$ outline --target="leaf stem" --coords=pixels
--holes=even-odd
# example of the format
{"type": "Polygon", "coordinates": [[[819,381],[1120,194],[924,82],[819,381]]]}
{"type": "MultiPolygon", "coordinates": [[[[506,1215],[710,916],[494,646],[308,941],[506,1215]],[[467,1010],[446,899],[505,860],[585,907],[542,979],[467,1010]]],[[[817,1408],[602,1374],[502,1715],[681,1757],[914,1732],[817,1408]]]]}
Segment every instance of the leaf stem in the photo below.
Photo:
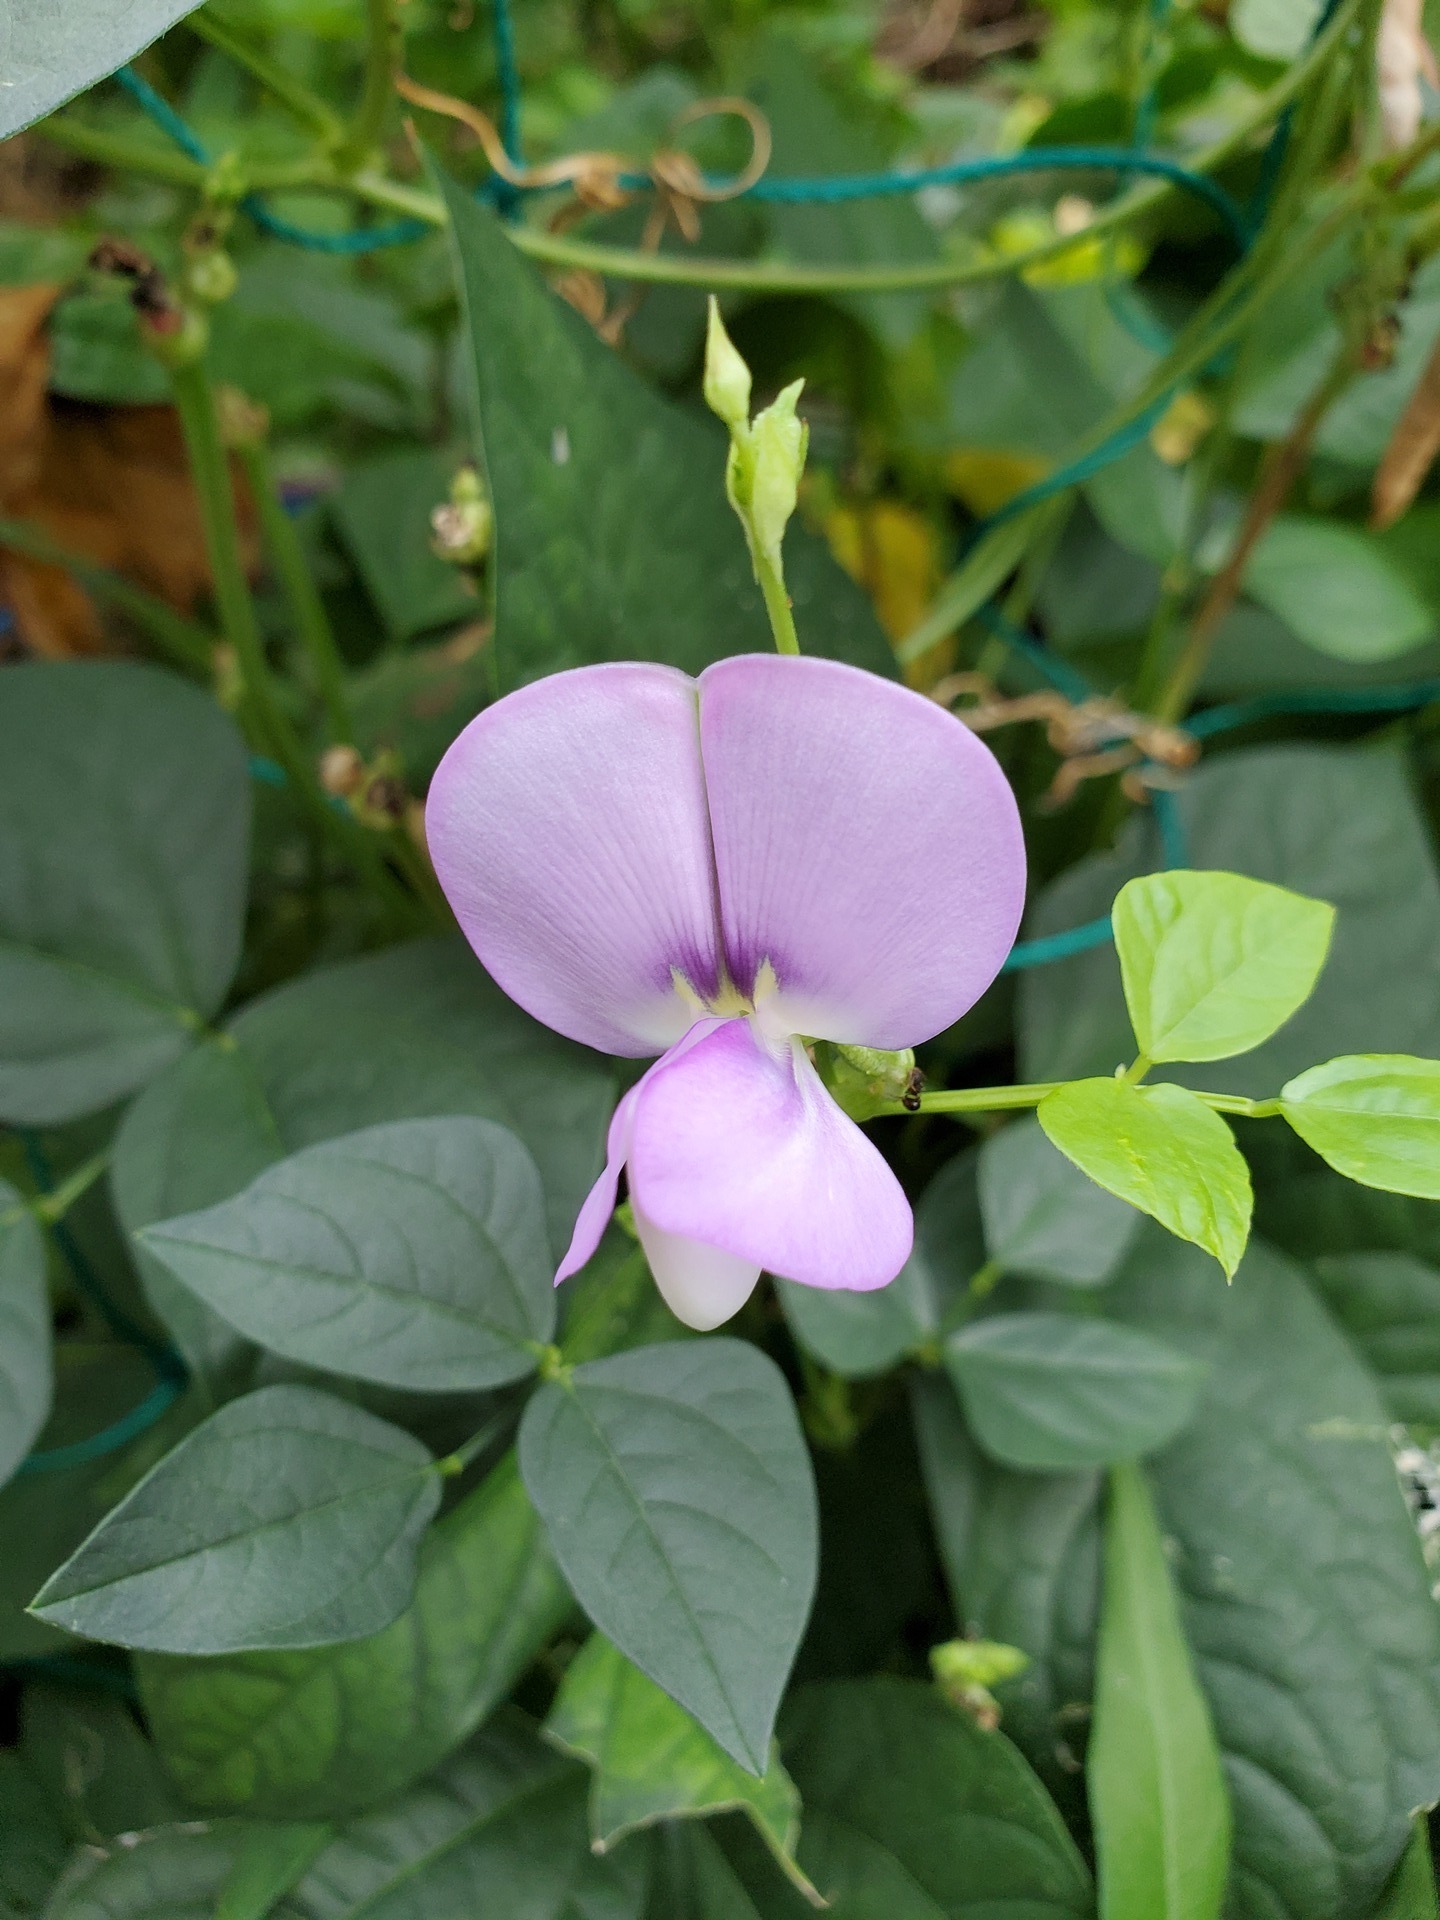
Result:
{"type": "Polygon", "coordinates": [[[189,15],[186,23],[191,30],[248,71],[283,105],[331,147],[343,139],[345,130],[342,120],[327,103],[266,54],[251,45],[222,20],[202,8],[189,15]]]}
{"type": "Polygon", "coordinates": [[[324,836],[336,841],[375,892],[391,908],[410,915],[413,903],[385,864],[375,838],[348,813],[332,803],[278,699],[271,676],[241,554],[231,474],[214,396],[201,355],[171,367],[174,397],[190,459],[222,629],[235,654],[250,718],[259,744],[280,763],[293,790],[324,836]]]}
{"type": "Polygon", "coordinates": [[[776,649],[779,654],[797,655],[801,652],[790,600],[781,574],[756,548],[755,554],[755,570],[772,628],[776,649]]]}
{"type": "Polygon", "coordinates": [[[69,1210],[108,1168],[111,1156],[108,1147],[90,1157],[53,1188],[30,1203],[30,1210],[45,1226],[52,1226],[62,1220],[69,1210]]]}
{"type": "Polygon", "coordinates": [[[331,624],[310,570],[294,524],[277,494],[268,448],[259,438],[246,441],[236,449],[258,510],[265,543],[290,606],[298,637],[310,662],[332,739],[343,743],[354,739],[343,665],[331,624]]]}
{"type": "Polygon", "coordinates": [[[378,146],[394,96],[394,82],[400,67],[402,35],[399,0],[367,0],[368,38],[362,93],[349,131],[335,153],[341,171],[352,173],[370,159],[378,146]]]}

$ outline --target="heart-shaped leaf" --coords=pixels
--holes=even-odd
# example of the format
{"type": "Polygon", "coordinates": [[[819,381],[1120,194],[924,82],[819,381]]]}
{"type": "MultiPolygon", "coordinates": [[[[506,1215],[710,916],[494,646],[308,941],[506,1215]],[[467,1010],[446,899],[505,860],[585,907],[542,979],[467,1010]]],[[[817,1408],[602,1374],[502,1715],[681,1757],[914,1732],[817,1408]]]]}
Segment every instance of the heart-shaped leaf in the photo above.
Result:
{"type": "Polygon", "coordinates": [[[1440,1062],[1403,1055],[1344,1056],[1315,1067],[1291,1080],[1282,1091],[1282,1110],[1291,1127],[1338,1172],[1367,1186],[1428,1199],[1440,1199],[1440,1062]]]}
{"type": "Polygon", "coordinates": [[[457,1116],[372,1127],[306,1149],[264,1172],[233,1200],[146,1228],[142,1242],[190,1289],[249,1338],[295,1361],[418,1392],[481,1389],[528,1374],[553,1328],[555,1310],[540,1177],[525,1147],[507,1130],[478,1118],[457,1116]]]}
{"type": "Polygon", "coordinates": [[[1012,1122],[988,1138],[978,1150],[979,1196],[988,1255],[1003,1271],[1030,1278],[1077,1286],[1100,1285],[1112,1272],[1142,1224],[1136,1211],[1098,1186],[1054,1148],[1035,1119],[1012,1122]]]}
{"type": "Polygon", "coordinates": [[[146,666],[110,663],[24,665],[8,670],[0,715],[0,1117],[27,1124],[49,1125],[99,1110],[137,1087],[187,1050],[222,999],[238,963],[246,890],[250,794],[244,747],[235,725],[212,699],[173,675],[146,666]]]}
{"type": "Polygon", "coordinates": [[[510,1456],[429,1531],[421,1543],[414,1598],[403,1613],[379,1635],[303,1651],[243,1653],[209,1661],[142,1654],[136,1666],[146,1715],[169,1769],[192,1805],[271,1819],[324,1819],[350,1814],[406,1787],[462,1743],[575,1610],[510,1456]]]}
{"type": "Polygon", "coordinates": [[[1096,1183],[1162,1222],[1175,1235],[1206,1248],[1233,1277],[1248,1238],[1253,1201],[1248,1169],[1224,1120],[1192,1093],[1174,1085],[1135,1086],[1109,1077],[1064,1084],[1040,1103],[1037,1116],[1049,1139],[1096,1183]]]}
{"type": "Polygon", "coordinates": [[[945,1344],[945,1360],[978,1441],[1000,1462],[1032,1470],[1050,1471],[1085,1468],[1139,1457],[1163,1445],[1188,1423],[1204,1380],[1204,1365],[1141,1332],[1103,1320],[1060,1313],[1029,1312],[986,1317],[952,1334],[945,1344]]]}
{"type": "Polygon", "coordinates": [[[45,1585],[32,1607],[42,1619],[93,1639],[157,1651],[216,1654],[244,1648],[311,1646],[377,1632],[405,1608],[413,1587],[417,1541],[438,1505],[441,1487],[428,1451],[411,1435],[352,1406],[306,1387],[269,1387],[227,1404],[180,1443],[120,1503],[45,1585]]]}
{"type": "Polygon", "coordinates": [[[49,1415],[52,1393],[51,1312],[45,1272],[45,1251],[38,1223],[15,1189],[0,1179],[0,1484],[9,1478],[26,1455],[49,1415]]]}
{"type": "Polygon", "coordinates": [[[1152,1062],[1216,1060],[1250,1050],[1269,1038],[1308,998],[1324,964],[1336,916],[1333,906],[1232,872],[1169,871],[1131,881],[1118,893],[1113,910],[1114,933],[1126,998],[1141,1052],[1152,1062]]]}
{"type": "Polygon", "coordinates": [[[519,1439],[520,1468],[561,1567],[591,1619],[630,1660],[692,1714],[728,1754],[758,1777],[766,1770],[775,1714],[810,1608],[816,1577],[816,1509],[812,1472],[789,1390],[775,1364],[744,1342],[719,1338],[641,1348],[580,1366],[540,1388],[526,1408],[519,1439]]]}

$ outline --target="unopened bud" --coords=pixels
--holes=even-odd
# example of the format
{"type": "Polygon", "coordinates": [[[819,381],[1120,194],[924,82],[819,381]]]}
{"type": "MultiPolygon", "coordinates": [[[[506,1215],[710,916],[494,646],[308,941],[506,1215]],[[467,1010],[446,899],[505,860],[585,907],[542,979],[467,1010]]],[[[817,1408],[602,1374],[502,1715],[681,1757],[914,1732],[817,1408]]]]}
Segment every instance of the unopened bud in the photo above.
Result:
{"type": "Polygon", "coordinates": [[[1001,1722],[1000,1706],[988,1689],[993,1685],[1017,1675],[1029,1665],[1028,1657],[1018,1649],[994,1642],[955,1640],[931,1649],[930,1663],[937,1687],[952,1706],[968,1714],[984,1732],[994,1731],[1001,1722]]]}
{"type": "Polygon", "coordinates": [[[720,315],[717,301],[712,294],[709,301],[703,391],[707,406],[737,434],[743,433],[748,423],[752,378],[745,361],[731,342],[720,315]]]}
{"type": "Polygon", "coordinates": [[[319,765],[319,776],[321,784],[328,793],[341,798],[348,798],[358,792],[366,777],[366,767],[362,756],[356,747],[350,744],[337,744],[328,748],[321,757],[319,765]]]}
{"type": "Polygon", "coordinates": [[[252,400],[238,388],[224,383],[215,389],[215,399],[222,440],[227,447],[233,449],[255,447],[263,444],[269,434],[270,420],[268,409],[262,404],[252,400]]]}
{"type": "Polygon", "coordinates": [[[232,296],[238,283],[237,269],[228,253],[217,247],[197,254],[186,263],[184,277],[187,290],[195,299],[207,305],[221,304],[232,296]]]}
{"type": "Polygon", "coordinates": [[[796,416],[796,404],[804,382],[798,380],[784,389],[772,404],[757,415],[751,429],[753,460],[750,493],[750,515],[755,539],[761,551],[777,562],[785,528],[795,509],[808,446],[808,425],[796,416]]]}
{"type": "Polygon", "coordinates": [[[435,508],[431,516],[432,549],[439,558],[457,566],[477,566],[489,551],[493,529],[493,512],[477,470],[467,466],[460,470],[452,483],[450,501],[435,508]]]}

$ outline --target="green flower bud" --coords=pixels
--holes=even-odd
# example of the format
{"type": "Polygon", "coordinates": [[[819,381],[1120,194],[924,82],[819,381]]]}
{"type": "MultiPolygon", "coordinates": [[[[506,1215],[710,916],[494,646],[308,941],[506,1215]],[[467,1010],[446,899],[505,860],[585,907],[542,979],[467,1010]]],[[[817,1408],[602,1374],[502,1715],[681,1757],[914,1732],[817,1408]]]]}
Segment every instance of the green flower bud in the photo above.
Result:
{"type": "Polygon", "coordinates": [[[712,295],[709,300],[707,336],[703,388],[705,400],[710,409],[729,426],[733,435],[742,436],[747,430],[751,390],[751,377],[748,367],[732,343],[721,319],[716,298],[712,295]]]}
{"type": "Polygon", "coordinates": [[[797,381],[786,387],[772,404],[757,415],[751,429],[752,464],[750,492],[750,518],[756,545],[777,566],[785,527],[795,508],[808,445],[808,426],[796,416],[796,404],[804,382],[797,381]]]}
{"type": "Polygon", "coordinates": [[[432,549],[438,557],[455,565],[469,567],[478,565],[488,553],[493,531],[493,512],[482,482],[475,468],[467,466],[460,469],[452,483],[449,502],[436,508],[431,515],[432,549]]]}

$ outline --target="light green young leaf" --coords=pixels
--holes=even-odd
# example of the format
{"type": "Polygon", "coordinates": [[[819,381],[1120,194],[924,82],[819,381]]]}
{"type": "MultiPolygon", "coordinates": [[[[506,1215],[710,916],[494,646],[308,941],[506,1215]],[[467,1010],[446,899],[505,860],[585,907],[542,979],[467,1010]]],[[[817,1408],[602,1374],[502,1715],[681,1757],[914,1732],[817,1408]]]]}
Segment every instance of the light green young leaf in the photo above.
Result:
{"type": "Polygon", "coordinates": [[[233,1200],[145,1228],[141,1240],[187,1287],[247,1337],[291,1359],[338,1373],[421,1392],[479,1389],[503,1384],[533,1371],[536,1352],[552,1335],[555,1312],[540,1176],[522,1142],[502,1127],[474,1117],[454,1116],[374,1126],[307,1148],[267,1170],[233,1200]]]}
{"type": "Polygon", "coordinates": [[[1153,1062],[1215,1060],[1250,1050],[1268,1038],[1310,995],[1324,963],[1336,914],[1331,905],[1228,872],[1171,871],[1133,880],[1120,890],[1113,909],[1114,932],[1126,998],[1141,1052],[1153,1062]]]}
{"type": "Polygon", "coordinates": [[[240,1654],[208,1661],[142,1654],[136,1666],[146,1716],[170,1772],[192,1806],[260,1818],[313,1820],[343,1817],[400,1791],[457,1748],[500,1700],[574,1611],[573,1599],[547,1548],[511,1455],[428,1532],[421,1546],[414,1599],[380,1635],[306,1651],[240,1654]]]}
{"type": "Polygon", "coordinates": [[[1229,1800],[1210,1716],[1195,1677],[1150,1492],[1138,1467],[1113,1468],[1104,1546],[1104,1573],[1093,1720],[1087,1763],[1090,1802],[1097,1849],[1100,1920],[1219,1920],[1228,1875],[1231,1823],[1229,1800]]]}
{"type": "Polygon", "coordinates": [[[1425,1813],[1421,1812],[1414,1817],[1412,1837],[1393,1878],[1373,1920],[1440,1920],[1440,1902],[1425,1813]]]}
{"type": "Polygon", "coordinates": [[[1248,1238],[1253,1199],[1248,1169],[1225,1122],[1193,1094],[1173,1085],[1136,1086],[1109,1077],[1070,1082],[1044,1098],[1037,1112],[1049,1139],[1095,1182],[1160,1221],[1171,1232],[1213,1253],[1228,1277],[1233,1277],[1248,1238]]]}
{"type": "Polygon", "coordinates": [[[816,1577],[816,1503],[811,1467],[788,1386],[774,1363],[752,1346],[727,1337],[641,1348],[579,1366],[566,1378],[543,1385],[526,1407],[519,1435],[520,1469],[561,1567],[593,1623],[646,1674],[697,1719],[731,1757],[759,1778],[767,1767],[775,1712],[809,1613],[816,1577]]]}
{"type": "Polygon", "coordinates": [[[1038,1471],[1082,1469],[1139,1457],[1162,1446],[1189,1422],[1207,1371],[1202,1364],[1137,1330],[1103,1320],[1061,1313],[1028,1312],[988,1316],[957,1331],[945,1343],[945,1363],[978,1441],[1000,1463],[1038,1471]]]}
{"type": "Polygon", "coordinates": [[[245,900],[250,802],[244,744],[235,725],[207,693],[158,669],[126,663],[31,663],[9,669],[0,710],[0,1118],[31,1125],[53,1125],[100,1109],[131,1092],[185,1052],[225,994],[239,957],[245,900]]]}
{"type": "Polygon", "coordinates": [[[1090,1180],[1054,1148],[1035,1119],[1026,1118],[1006,1126],[985,1140],[979,1150],[979,1195],[988,1255],[1007,1273],[1074,1286],[1100,1286],[1114,1270],[1141,1225],[1139,1214],[1090,1180]]]}
{"type": "Polygon", "coordinates": [[[1304,50],[1321,15],[1323,0],[1237,0],[1230,13],[1230,27],[1236,38],[1249,51],[1271,59],[1292,60],[1304,50]]]}
{"type": "Polygon", "coordinates": [[[1338,1173],[1367,1186],[1428,1199],[1440,1199],[1440,1062],[1402,1054],[1341,1056],[1293,1078],[1281,1091],[1282,1112],[1293,1129],[1338,1173]]]}
{"type": "Polygon", "coordinates": [[[340,1400],[308,1388],[275,1386],[228,1403],[171,1451],[102,1522],[43,1587],[31,1610],[53,1625],[111,1644],[177,1653],[216,1654],[249,1648],[313,1646],[375,1633],[402,1612],[413,1590],[417,1542],[439,1503],[440,1483],[427,1449],[409,1434],[340,1400]]]}
{"type": "Polygon", "coordinates": [[[8,1480],[31,1447],[50,1411],[53,1384],[50,1304],[46,1280],[44,1244],[38,1224],[15,1189],[0,1178],[0,1483],[8,1480]]]}
{"type": "Polygon", "coordinates": [[[279,1900],[294,1886],[333,1837],[333,1828],[327,1823],[254,1823],[234,1829],[233,1862],[221,1887],[213,1920],[266,1920],[279,1900]]]}
{"type": "Polygon", "coordinates": [[[669,1818],[702,1816],[728,1811],[745,1811],[787,1875],[809,1888],[793,1861],[800,1825],[800,1799],[773,1745],[765,1774],[759,1781],[738,1766],[688,1714],[596,1632],[568,1668],[543,1730],[553,1744],[591,1764],[590,1827],[593,1848],[603,1853],[633,1831],[669,1818]]]}

